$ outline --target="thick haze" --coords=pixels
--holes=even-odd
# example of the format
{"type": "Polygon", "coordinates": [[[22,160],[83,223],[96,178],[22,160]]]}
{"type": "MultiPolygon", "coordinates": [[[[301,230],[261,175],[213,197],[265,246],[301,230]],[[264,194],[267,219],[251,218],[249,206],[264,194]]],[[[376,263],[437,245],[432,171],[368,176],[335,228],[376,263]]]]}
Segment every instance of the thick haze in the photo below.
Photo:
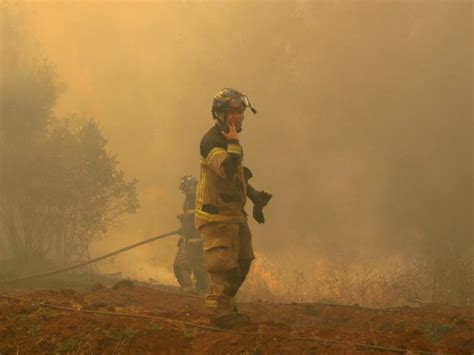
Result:
{"type": "MultiPolygon", "coordinates": [[[[85,113],[100,121],[112,151],[117,153],[126,173],[139,179],[141,209],[100,245],[104,248],[126,244],[176,228],[183,197],[176,187],[183,173],[199,174],[199,139],[213,123],[209,110],[213,95],[222,87],[232,87],[247,93],[259,114],[247,113],[241,140],[246,152],[246,163],[254,173],[253,185],[275,195],[266,211],[267,225],[252,224],[256,251],[279,256],[282,262],[305,264],[313,255],[334,256],[380,255],[470,249],[472,241],[472,6],[470,1],[327,1],[103,2],[96,1],[58,2],[26,2],[23,7],[28,24],[42,51],[41,55],[56,65],[58,77],[68,86],[59,103],[56,114],[85,113]]],[[[144,252],[149,259],[156,253],[162,266],[170,270],[177,240],[156,242],[144,252]]]]}

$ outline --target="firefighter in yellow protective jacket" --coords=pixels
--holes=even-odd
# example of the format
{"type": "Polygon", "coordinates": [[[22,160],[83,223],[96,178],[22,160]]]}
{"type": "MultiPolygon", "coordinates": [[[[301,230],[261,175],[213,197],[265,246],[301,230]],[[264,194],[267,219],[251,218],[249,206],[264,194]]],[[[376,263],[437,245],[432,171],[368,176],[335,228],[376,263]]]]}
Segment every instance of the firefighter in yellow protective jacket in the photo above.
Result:
{"type": "Polygon", "coordinates": [[[256,191],[247,181],[253,176],[249,169],[243,166],[243,151],[239,141],[245,109],[248,107],[256,113],[246,96],[236,90],[227,88],[221,90],[213,100],[212,113],[216,123],[203,137],[200,145],[201,161],[201,174],[196,199],[195,224],[198,229],[203,242],[204,258],[204,267],[210,276],[211,284],[210,292],[206,297],[206,306],[212,309],[211,324],[225,329],[248,323],[248,317],[238,312],[233,299],[249,271],[251,263],[254,258],[251,233],[247,221],[247,216],[244,209],[247,197],[254,203],[253,216],[258,223],[264,223],[263,207],[271,200],[271,195],[263,191],[256,191]]]}

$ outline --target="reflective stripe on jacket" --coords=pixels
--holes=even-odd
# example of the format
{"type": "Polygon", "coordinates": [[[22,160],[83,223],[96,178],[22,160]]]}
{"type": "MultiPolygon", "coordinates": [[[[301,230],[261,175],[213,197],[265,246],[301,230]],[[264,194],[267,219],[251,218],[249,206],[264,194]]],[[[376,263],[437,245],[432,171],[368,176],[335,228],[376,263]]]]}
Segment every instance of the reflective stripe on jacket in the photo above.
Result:
{"type": "Polygon", "coordinates": [[[247,219],[244,208],[246,202],[247,184],[244,174],[242,163],[242,159],[243,155],[241,146],[237,140],[228,141],[222,134],[220,128],[216,125],[205,134],[201,142],[201,170],[196,199],[195,222],[197,228],[207,223],[214,222],[243,223],[247,219]]]}

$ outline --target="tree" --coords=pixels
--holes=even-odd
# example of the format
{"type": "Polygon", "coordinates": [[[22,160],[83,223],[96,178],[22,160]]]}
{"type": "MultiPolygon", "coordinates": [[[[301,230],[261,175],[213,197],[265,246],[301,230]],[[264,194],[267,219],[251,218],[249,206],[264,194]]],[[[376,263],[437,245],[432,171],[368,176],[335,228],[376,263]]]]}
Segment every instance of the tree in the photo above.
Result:
{"type": "Polygon", "coordinates": [[[137,180],[127,180],[124,173],[119,169],[117,157],[106,149],[107,141],[95,121],[74,116],[61,119],[54,116],[53,111],[57,98],[62,89],[56,78],[53,66],[35,57],[31,43],[15,22],[10,7],[0,7],[2,44],[2,56],[0,82],[0,238],[4,248],[20,260],[42,259],[53,257],[62,263],[68,263],[75,256],[79,255],[96,238],[104,236],[120,217],[128,213],[134,213],[139,206],[136,191],[137,180]]]}

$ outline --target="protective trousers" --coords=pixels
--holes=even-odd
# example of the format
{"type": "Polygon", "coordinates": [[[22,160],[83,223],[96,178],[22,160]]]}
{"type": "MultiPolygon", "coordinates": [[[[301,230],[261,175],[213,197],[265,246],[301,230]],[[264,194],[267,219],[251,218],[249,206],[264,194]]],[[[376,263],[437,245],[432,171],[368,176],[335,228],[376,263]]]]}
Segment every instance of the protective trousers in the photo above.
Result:
{"type": "Polygon", "coordinates": [[[237,311],[233,299],[246,277],[249,271],[251,263],[254,258],[251,233],[247,222],[243,223],[230,223],[214,222],[203,225],[199,229],[203,243],[204,257],[204,268],[209,273],[211,282],[210,292],[206,297],[206,306],[214,310],[215,315],[221,316],[237,311]]]}
{"type": "Polygon", "coordinates": [[[197,239],[190,239],[186,240],[182,239],[178,245],[178,251],[175,258],[174,265],[175,276],[182,289],[186,291],[191,291],[194,289],[200,293],[205,293],[208,289],[208,277],[203,267],[203,253],[201,240],[197,239]],[[194,276],[195,286],[193,281],[192,276],[194,276]]]}

